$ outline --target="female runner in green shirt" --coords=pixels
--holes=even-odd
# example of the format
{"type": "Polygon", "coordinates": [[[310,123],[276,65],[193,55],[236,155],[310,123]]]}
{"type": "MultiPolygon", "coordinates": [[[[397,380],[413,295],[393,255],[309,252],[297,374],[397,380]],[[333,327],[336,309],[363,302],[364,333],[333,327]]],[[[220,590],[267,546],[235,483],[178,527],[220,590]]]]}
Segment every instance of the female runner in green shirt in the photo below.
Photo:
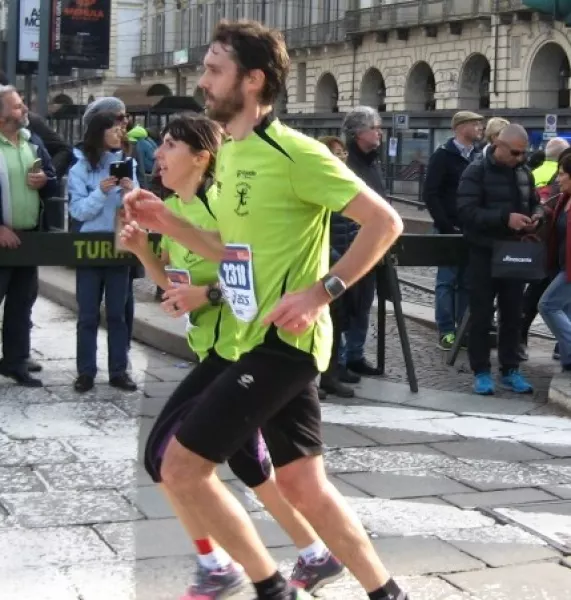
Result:
{"type": "MultiPolygon", "coordinates": [[[[161,463],[163,454],[169,441],[201,392],[237,358],[233,335],[234,317],[222,300],[217,284],[218,265],[191,252],[173,240],[163,236],[161,258],[156,256],[149,245],[147,233],[133,223],[125,226],[121,236],[124,247],[136,255],[143,264],[148,274],[160,288],[165,290],[163,308],[175,318],[188,313],[189,322],[187,329],[189,342],[200,362],[180,384],[159,415],[149,436],[145,451],[145,467],[155,482],[161,483],[161,463]],[[185,280],[181,270],[187,271],[189,283],[172,284],[171,279],[185,280]],[[176,269],[169,279],[169,269],[176,269]],[[188,308],[201,306],[189,313],[188,308]]],[[[208,118],[199,115],[178,117],[170,121],[163,134],[163,143],[155,154],[163,185],[176,192],[165,201],[172,211],[205,230],[217,230],[215,215],[216,187],[206,188],[206,181],[211,177],[215,155],[222,142],[223,133],[220,127],[208,118]]],[[[300,556],[292,575],[292,581],[298,588],[312,592],[342,575],[343,567],[324,545],[307,521],[284,498],[276,485],[271,462],[262,437],[259,433],[229,460],[229,465],[237,477],[253,490],[267,509],[300,549],[300,556]]],[[[170,497],[165,486],[161,486],[195,544],[198,552],[197,579],[182,600],[222,598],[240,588],[244,582],[242,573],[223,550],[217,547],[196,517],[170,497]]],[[[300,591],[299,600],[307,597],[300,591]]]]}

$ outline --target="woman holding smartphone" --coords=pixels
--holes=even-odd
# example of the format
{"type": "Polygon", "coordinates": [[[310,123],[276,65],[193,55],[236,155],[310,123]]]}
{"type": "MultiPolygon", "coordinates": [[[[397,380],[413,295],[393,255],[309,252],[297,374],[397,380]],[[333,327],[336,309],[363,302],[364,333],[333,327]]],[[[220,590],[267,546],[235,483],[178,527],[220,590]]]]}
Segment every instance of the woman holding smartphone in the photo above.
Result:
{"type": "MultiPolygon", "coordinates": [[[[76,149],[78,160],[69,172],[68,187],[70,201],[69,210],[79,232],[114,232],[124,193],[138,187],[132,159],[127,162],[121,148],[123,133],[114,113],[97,113],[89,122],[84,137],[82,151],[76,149]]],[[[100,307],[104,294],[107,320],[109,384],[124,391],[134,391],[138,388],[127,372],[129,339],[125,315],[125,308],[131,285],[128,266],[107,266],[103,267],[79,267],[76,272],[76,297],[78,305],[77,340],[77,366],[78,376],[74,384],[75,391],[82,393],[93,389],[97,368],[97,334],[100,318],[100,307]]]]}
{"type": "MultiPolygon", "coordinates": [[[[233,332],[235,320],[230,310],[223,302],[217,283],[218,264],[208,261],[165,236],[161,239],[162,255],[158,259],[149,247],[147,233],[131,222],[123,229],[122,244],[139,258],[156,284],[165,290],[162,307],[175,318],[188,313],[190,323],[188,327],[189,344],[199,358],[199,364],[179,385],[161,412],[149,436],[145,451],[145,466],[154,481],[162,484],[162,488],[171,501],[181,521],[194,542],[198,553],[197,579],[182,600],[221,598],[240,589],[245,582],[242,573],[225,551],[217,547],[194,515],[173,500],[161,477],[162,456],[171,437],[176,434],[183,414],[190,410],[199,394],[237,358],[233,332]]],[[[185,116],[171,119],[163,134],[163,142],[155,154],[163,184],[176,193],[165,200],[171,211],[205,230],[216,231],[216,185],[205,190],[214,165],[214,158],[222,141],[222,129],[205,116],[185,116]]],[[[299,548],[300,556],[292,575],[292,584],[312,592],[342,575],[343,567],[329,551],[306,520],[284,498],[277,487],[270,458],[261,434],[257,434],[228,461],[229,466],[243,483],[254,490],[267,509],[299,548]]]]}

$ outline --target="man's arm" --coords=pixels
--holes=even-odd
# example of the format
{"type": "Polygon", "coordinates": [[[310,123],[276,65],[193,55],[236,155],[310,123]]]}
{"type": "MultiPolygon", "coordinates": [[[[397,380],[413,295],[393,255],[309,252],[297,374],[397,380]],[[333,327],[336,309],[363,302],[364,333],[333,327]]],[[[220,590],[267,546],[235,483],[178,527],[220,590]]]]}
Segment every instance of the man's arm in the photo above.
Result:
{"type": "Polygon", "coordinates": [[[71,146],[66,143],[60,135],[51,128],[48,125],[40,116],[34,113],[29,113],[30,128],[31,132],[38,136],[43,142],[49,155],[51,156],[55,171],[58,178],[65,176],[73,161],[73,152],[71,146]]]}
{"type": "Polygon", "coordinates": [[[444,178],[447,167],[440,158],[444,151],[437,149],[430,158],[426,171],[426,175],[423,187],[422,197],[438,231],[443,234],[455,233],[454,224],[450,222],[448,217],[442,204],[442,190],[444,178]]]}
{"type": "MultiPolygon", "coordinates": [[[[347,206],[342,214],[360,224],[360,228],[355,238],[344,255],[340,258],[330,270],[330,274],[339,277],[348,287],[354,284],[365,275],[379,262],[402,233],[403,229],[403,222],[398,213],[382,198],[369,188],[364,188],[347,206]]],[[[323,290],[321,282],[317,285],[323,290]]]]}
{"type": "Polygon", "coordinates": [[[196,227],[184,219],[179,217],[171,212],[168,208],[164,207],[165,212],[164,221],[164,225],[160,227],[159,232],[172,238],[185,247],[206,259],[215,262],[220,262],[224,254],[224,245],[218,231],[207,231],[196,227]]]}

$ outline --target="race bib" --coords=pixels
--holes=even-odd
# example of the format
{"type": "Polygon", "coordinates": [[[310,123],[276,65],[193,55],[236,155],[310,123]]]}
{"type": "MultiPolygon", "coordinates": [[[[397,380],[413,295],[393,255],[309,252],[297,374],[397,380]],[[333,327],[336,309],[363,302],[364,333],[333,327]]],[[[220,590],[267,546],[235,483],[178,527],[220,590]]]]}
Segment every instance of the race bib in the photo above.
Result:
{"type": "MultiPolygon", "coordinates": [[[[190,272],[183,269],[176,269],[168,267],[165,267],[165,273],[170,282],[173,286],[184,285],[190,286],[192,282],[190,272]]],[[[196,326],[191,322],[190,313],[186,313],[186,315],[180,318],[182,319],[185,325],[185,329],[187,333],[196,326]]]]}
{"type": "Polygon", "coordinates": [[[255,293],[251,250],[250,245],[226,244],[224,257],[220,264],[219,273],[220,286],[226,300],[236,318],[245,322],[251,322],[256,316],[258,311],[255,293]]]}

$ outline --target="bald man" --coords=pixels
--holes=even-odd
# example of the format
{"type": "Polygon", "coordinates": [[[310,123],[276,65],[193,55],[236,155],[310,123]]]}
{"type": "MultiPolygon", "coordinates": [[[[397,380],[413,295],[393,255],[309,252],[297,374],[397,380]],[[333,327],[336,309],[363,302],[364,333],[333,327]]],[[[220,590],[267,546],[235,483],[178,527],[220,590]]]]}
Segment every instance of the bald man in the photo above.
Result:
{"type": "Polygon", "coordinates": [[[517,393],[530,393],[534,390],[519,370],[519,347],[522,316],[524,284],[518,280],[492,278],[492,255],[494,243],[503,240],[516,240],[525,232],[533,231],[543,214],[535,190],[533,177],[525,164],[528,146],[527,131],[519,125],[510,124],[501,131],[496,142],[482,158],[467,167],[461,178],[458,190],[458,212],[469,247],[468,283],[471,324],[468,347],[470,364],[474,374],[474,390],[476,394],[489,395],[495,393],[495,382],[491,375],[489,325],[493,318],[494,301],[497,296],[499,310],[498,353],[501,385],[517,393]]]}

